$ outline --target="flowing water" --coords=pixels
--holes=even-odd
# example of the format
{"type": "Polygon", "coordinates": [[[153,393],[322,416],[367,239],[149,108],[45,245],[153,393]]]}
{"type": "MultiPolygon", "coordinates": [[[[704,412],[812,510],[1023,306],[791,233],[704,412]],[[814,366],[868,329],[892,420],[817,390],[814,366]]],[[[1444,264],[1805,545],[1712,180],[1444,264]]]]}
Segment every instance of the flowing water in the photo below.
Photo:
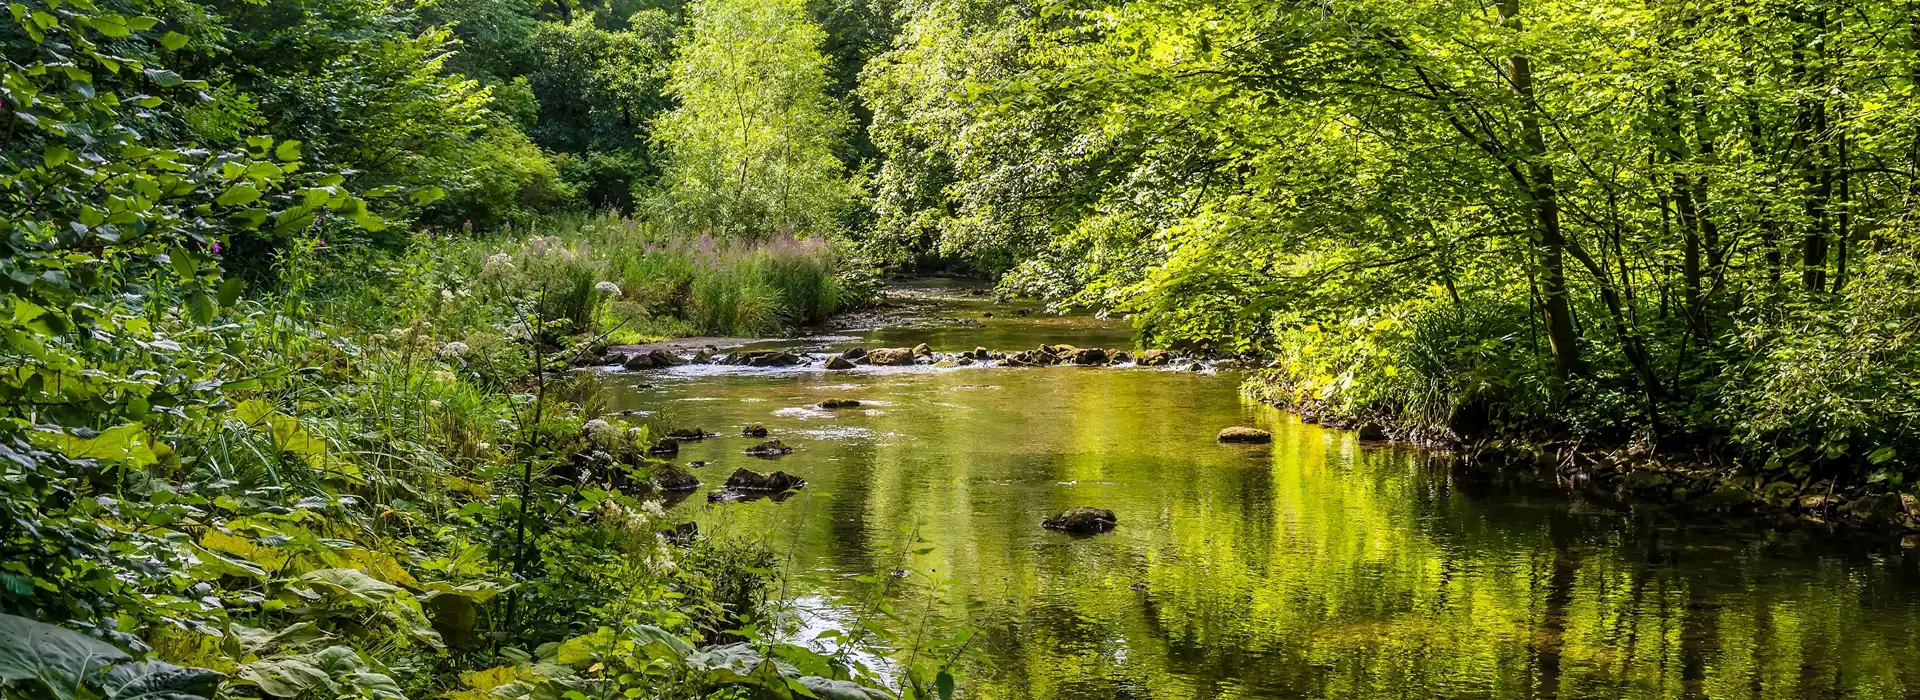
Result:
{"type": "MultiPolygon", "coordinates": [[[[1322,429],[1238,396],[1235,374],[1134,368],[861,368],[852,372],[698,366],[614,376],[617,408],[650,411],[655,424],[704,427],[723,436],[683,447],[680,460],[712,462],[693,471],[712,487],[736,467],[785,470],[811,483],[794,498],[709,505],[701,492],[672,511],[714,532],[765,540],[790,572],[789,593],[810,604],[813,632],[847,624],[896,569],[915,572],[884,593],[907,620],[895,629],[945,636],[958,626],[979,630],[962,674],[962,696],[977,698],[1920,698],[1920,563],[1898,545],[1701,522],[1592,504],[1546,484],[1499,485],[1467,480],[1414,450],[1358,444],[1351,433],[1322,429]],[[1080,538],[1042,529],[1040,521],[1076,504],[1109,508],[1121,523],[1112,533],[1080,538]],[[773,462],[743,455],[739,427],[760,422],[798,451],[773,462]],[[1218,445],[1214,433],[1233,424],[1271,429],[1272,445],[1218,445]],[[863,407],[826,412],[810,406],[828,397],[855,398],[863,407]]],[[[904,292],[925,311],[876,330],[783,344],[814,348],[906,346],[925,340],[938,350],[1017,350],[1048,342],[1111,347],[1129,345],[1125,323],[1084,317],[1019,316],[1017,305],[993,305],[954,283],[919,283],[904,292]]]]}

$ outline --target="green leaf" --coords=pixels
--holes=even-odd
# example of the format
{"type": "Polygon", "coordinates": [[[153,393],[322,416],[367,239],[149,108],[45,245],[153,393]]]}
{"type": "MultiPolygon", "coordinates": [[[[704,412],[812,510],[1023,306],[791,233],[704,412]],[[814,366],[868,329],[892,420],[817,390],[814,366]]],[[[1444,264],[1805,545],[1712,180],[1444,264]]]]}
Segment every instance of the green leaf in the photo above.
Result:
{"type": "Polygon", "coordinates": [[[203,325],[211,322],[216,315],[217,309],[211,298],[204,291],[196,290],[188,294],[188,305],[191,315],[195,322],[203,325]]]}
{"type": "Polygon", "coordinates": [[[161,45],[169,50],[177,50],[188,44],[188,37],[175,31],[168,31],[159,38],[161,45]]]}
{"type": "Polygon", "coordinates": [[[16,616],[0,614],[0,681],[29,686],[40,684],[46,696],[29,692],[28,696],[72,700],[82,681],[99,682],[109,666],[131,660],[128,655],[109,644],[63,628],[16,616]]]}
{"type": "Polygon", "coordinates": [[[364,604],[372,604],[386,601],[402,591],[399,587],[377,580],[359,570],[338,568],[313,571],[306,574],[301,578],[333,593],[338,596],[364,604]]]}
{"type": "Polygon", "coordinates": [[[949,700],[953,695],[955,688],[955,682],[954,678],[948,670],[942,669],[937,673],[935,681],[936,690],[941,700],[949,700]]]}
{"type": "Polygon", "coordinates": [[[208,669],[183,667],[159,661],[148,661],[119,665],[110,671],[103,686],[108,700],[208,700],[216,694],[222,674],[208,669]]]}
{"type": "Polygon", "coordinates": [[[184,81],[180,75],[171,70],[157,69],[145,69],[144,73],[149,80],[161,87],[173,87],[181,85],[184,81]]]}
{"type": "Polygon", "coordinates": [[[261,192],[251,184],[239,184],[229,189],[216,198],[216,203],[222,206],[236,206],[248,204],[261,198],[261,192]]]}
{"type": "Polygon", "coordinates": [[[236,303],[245,287],[245,280],[236,277],[227,279],[219,286],[216,295],[216,300],[221,308],[230,308],[236,303]]]}
{"type": "Polygon", "coordinates": [[[300,141],[291,139],[281,142],[275,149],[275,156],[278,160],[285,161],[291,161],[298,160],[301,156],[301,145],[300,141]]]}

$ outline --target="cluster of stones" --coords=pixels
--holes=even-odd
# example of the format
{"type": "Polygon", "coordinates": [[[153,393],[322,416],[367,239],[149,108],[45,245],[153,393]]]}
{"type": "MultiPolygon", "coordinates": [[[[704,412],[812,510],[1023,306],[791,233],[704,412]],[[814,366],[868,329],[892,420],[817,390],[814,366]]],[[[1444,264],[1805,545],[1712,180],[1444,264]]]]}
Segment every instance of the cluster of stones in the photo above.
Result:
{"type": "Polygon", "coordinates": [[[992,352],[983,347],[955,353],[934,352],[926,343],[910,347],[874,348],[855,347],[836,354],[824,355],[786,350],[745,350],[723,353],[709,347],[684,357],[663,349],[654,349],[633,353],[604,351],[584,363],[622,367],[629,370],[659,369],[692,364],[710,364],[756,367],[818,366],[831,371],[850,370],[860,366],[915,366],[955,367],[995,362],[1008,367],[1037,367],[1063,365],[1096,366],[1131,364],[1142,367],[1168,367],[1197,370],[1210,366],[1219,369],[1238,369],[1243,365],[1236,359],[1228,358],[1206,363],[1198,356],[1158,349],[1140,351],[1137,355],[1126,350],[1107,348],[1083,348],[1065,344],[1042,345],[1032,349],[1009,353],[992,352]]]}

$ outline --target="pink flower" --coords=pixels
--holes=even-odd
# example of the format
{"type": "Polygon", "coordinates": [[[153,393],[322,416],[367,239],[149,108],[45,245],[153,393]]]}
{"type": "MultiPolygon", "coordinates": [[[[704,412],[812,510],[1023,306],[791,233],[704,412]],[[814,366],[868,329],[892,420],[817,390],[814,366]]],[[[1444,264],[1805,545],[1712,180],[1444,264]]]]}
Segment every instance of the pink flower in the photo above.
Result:
{"type": "Polygon", "coordinates": [[[218,241],[212,241],[210,248],[211,253],[218,254],[222,252],[222,247],[218,241]]]}

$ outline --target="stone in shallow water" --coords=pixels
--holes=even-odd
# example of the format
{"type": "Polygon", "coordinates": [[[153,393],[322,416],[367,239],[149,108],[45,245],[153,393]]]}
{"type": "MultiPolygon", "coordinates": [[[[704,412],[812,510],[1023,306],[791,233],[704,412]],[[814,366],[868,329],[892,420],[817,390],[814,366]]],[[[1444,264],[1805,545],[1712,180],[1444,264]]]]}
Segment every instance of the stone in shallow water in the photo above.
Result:
{"type": "Polygon", "coordinates": [[[760,424],[756,423],[742,428],[742,437],[766,437],[768,434],[768,429],[760,424]]]}
{"type": "Polygon", "coordinates": [[[1117,518],[1111,510],[1083,506],[1069,509],[1054,518],[1042,522],[1043,527],[1070,533],[1081,534],[1103,533],[1112,530],[1117,524],[1117,518]]]}
{"type": "Polygon", "coordinates": [[[733,473],[724,484],[724,488],[735,491],[754,492],[779,492],[799,489],[806,487],[806,481],[796,476],[780,471],[764,474],[740,467],[733,473]]]}
{"type": "Polygon", "coordinates": [[[696,477],[682,468],[670,464],[661,466],[655,474],[653,480],[660,490],[668,492],[676,492],[689,491],[695,489],[701,485],[700,480],[696,477]]]}
{"type": "Polygon", "coordinates": [[[1267,431],[1248,427],[1236,426],[1222,429],[1217,436],[1218,441],[1225,443],[1266,443],[1271,442],[1271,433],[1267,431]]]}
{"type": "Polygon", "coordinates": [[[849,370],[855,367],[853,362],[841,356],[836,356],[827,360],[825,364],[825,369],[830,370],[849,370]]]}
{"type": "Polygon", "coordinates": [[[749,448],[745,451],[746,454],[763,456],[788,454],[793,452],[793,448],[785,445],[778,439],[766,441],[749,448]]]}
{"type": "Polygon", "coordinates": [[[842,398],[829,398],[818,403],[817,407],[823,409],[855,408],[861,405],[858,400],[842,398]]]}
{"type": "Polygon", "coordinates": [[[902,366],[914,364],[914,353],[908,348],[883,348],[872,351],[867,357],[870,363],[876,365],[883,365],[902,366]]]}

